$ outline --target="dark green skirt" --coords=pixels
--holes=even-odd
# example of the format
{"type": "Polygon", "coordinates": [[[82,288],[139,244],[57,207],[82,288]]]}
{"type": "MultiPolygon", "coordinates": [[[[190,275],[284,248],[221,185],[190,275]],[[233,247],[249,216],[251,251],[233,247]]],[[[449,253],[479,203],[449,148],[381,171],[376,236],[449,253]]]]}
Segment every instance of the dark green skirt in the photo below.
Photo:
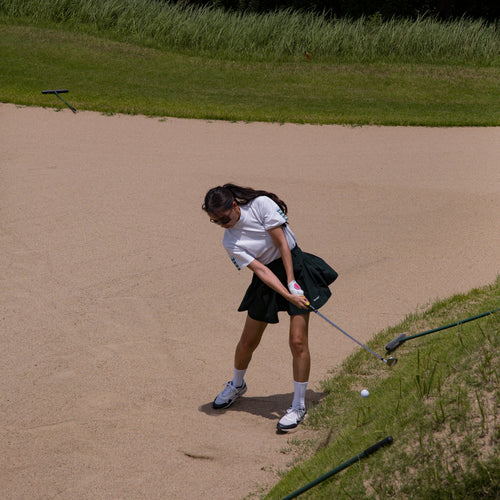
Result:
{"type": "MultiPolygon", "coordinates": [[[[302,252],[297,245],[291,252],[295,279],[304,291],[312,306],[318,309],[326,303],[332,294],[328,286],[335,281],[338,276],[337,272],[322,259],[312,254],[302,252]]],[[[248,311],[248,314],[252,319],[269,323],[279,323],[278,311],[287,311],[289,315],[305,314],[309,311],[297,307],[266,285],[254,274],[253,278],[237,311],[248,311]]],[[[287,289],[287,279],[284,266],[281,258],[271,262],[267,267],[272,270],[287,289]]]]}

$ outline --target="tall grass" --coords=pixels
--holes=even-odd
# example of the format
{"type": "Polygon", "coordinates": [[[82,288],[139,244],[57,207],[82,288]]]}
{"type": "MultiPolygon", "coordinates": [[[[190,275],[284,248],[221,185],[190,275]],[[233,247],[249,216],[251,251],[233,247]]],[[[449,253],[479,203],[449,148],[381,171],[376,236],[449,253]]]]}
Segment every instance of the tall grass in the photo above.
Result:
{"type": "Polygon", "coordinates": [[[400,62],[461,64],[491,66],[500,62],[500,34],[497,26],[478,20],[463,19],[447,22],[439,22],[431,18],[405,19],[383,22],[376,16],[354,20],[342,19],[329,20],[315,14],[285,10],[264,14],[227,12],[221,9],[196,7],[148,0],[58,0],[0,0],[0,14],[5,22],[64,25],[69,30],[95,33],[152,47],[229,59],[263,61],[303,59],[306,50],[316,62],[400,62]]]}

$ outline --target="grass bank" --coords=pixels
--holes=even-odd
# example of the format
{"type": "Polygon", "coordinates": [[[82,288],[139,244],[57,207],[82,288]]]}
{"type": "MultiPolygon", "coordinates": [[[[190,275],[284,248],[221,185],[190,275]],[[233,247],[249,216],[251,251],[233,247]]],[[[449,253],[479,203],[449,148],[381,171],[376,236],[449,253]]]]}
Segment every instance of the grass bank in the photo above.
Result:
{"type": "MultiPolygon", "coordinates": [[[[302,456],[311,456],[309,460],[295,465],[265,497],[269,500],[283,498],[389,435],[394,436],[393,444],[362,460],[310,490],[299,498],[374,499],[455,499],[500,498],[500,312],[484,318],[405,342],[393,355],[400,359],[392,370],[362,350],[347,359],[322,384],[325,396],[319,405],[310,411],[306,427],[316,430],[316,438],[303,442],[291,438],[283,453],[300,450],[302,456]],[[370,396],[364,399],[359,396],[361,388],[369,388],[370,396]]],[[[410,315],[401,324],[380,333],[367,345],[383,354],[385,344],[403,332],[411,335],[471,317],[500,307],[500,277],[492,285],[438,302],[424,312],[410,315]]]]}
{"type": "Polygon", "coordinates": [[[327,20],[323,16],[287,10],[261,14],[227,12],[221,9],[192,7],[184,3],[173,4],[151,0],[51,0],[0,0],[0,13],[7,22],[22,22],[45,27],[58,26],[71,31],[103,36],[144,46],[226,60],[290,62],[303,60],[306,51],[319,63],[407,63],[488,66],[498,66],[500,59],[499,47],[500,33],[496,24],[464,19],[444,23],[425,16],[416,20],[396,19],[384,22],[376,16],[354,20],[344,19],[327,20]]]}
{"type": "Polygon", "coordinates": [[[500,69],[494,66],[480,67],[406,63],[323,63],[303,57],[300,61],[276,62],[233,60],[191,55],[185,52],[148,47],[65,29],[55,25],[51,28],[10,23],[0,17],[0,101],[24,105],[65,107],[54,95],[42,95],[41,90],[66,88],[71,92],[64,97],[77,109],[105,112],[210,119],[331,124],[419,125],[432,126],[495,126],[500,124],[500,86],[500,69]]]}

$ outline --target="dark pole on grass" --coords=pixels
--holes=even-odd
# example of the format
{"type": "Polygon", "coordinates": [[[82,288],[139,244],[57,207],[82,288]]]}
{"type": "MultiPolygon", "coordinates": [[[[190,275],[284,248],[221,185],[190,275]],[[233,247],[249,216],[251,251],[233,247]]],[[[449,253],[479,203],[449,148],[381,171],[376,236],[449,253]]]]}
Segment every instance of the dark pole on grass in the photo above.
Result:
{"type": "Polygon", "coordinates": [[[66,89],[61,89],[57,90],[46,90],[42,91],[42,94],[55,94],[63,103],[67,105],[70,110],[74,113],[76,113],[76,109],[72,106],[64,99],[60,96],[60,93],[66,93],[69,91],[66,89]]]}
{"type": "Polygon", "coordinates": [[[341,471],[358,461],[371,455],[383,446],[390,445],[393,441],[392,436],[389,436],[368,448],[359,454],[309,483],[297,490],[286,496],[281,500],[289,500],[295,498],[306,491],[310,489],[341,471]]]}
{"type": "Polygon", "coordinates": [[[388,343],[385,348],[387,352],[392,352],[397,349],[400,345],[409,340],[430,334],[447,329],[467,323],[476,320],[494,313],[500,311],[500,308],[498,308],[463,320],[462,320],[440,327],[429,330],[407,337],[404,333],[400,335],[388,343]]]}

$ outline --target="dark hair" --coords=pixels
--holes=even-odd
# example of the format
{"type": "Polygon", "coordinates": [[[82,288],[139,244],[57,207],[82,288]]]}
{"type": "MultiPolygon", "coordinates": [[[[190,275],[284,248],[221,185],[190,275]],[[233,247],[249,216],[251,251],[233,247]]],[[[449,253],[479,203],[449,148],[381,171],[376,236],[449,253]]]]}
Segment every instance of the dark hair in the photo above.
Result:
{"type": "Polygon", "coordinates": [[[287,207],[286,203],[273,193],[262,190],[256,190],[252,188],[239,186],[234,184],[229,183],[211,189],[207,192],[202,209],[209,213],[216,213],[225,210],[229,210],[232,206],[233,202],[236,201],[238,205],[244,205],[256,198],[260,196],[266,196],[272,199],[286,215],[287,207]]]}

